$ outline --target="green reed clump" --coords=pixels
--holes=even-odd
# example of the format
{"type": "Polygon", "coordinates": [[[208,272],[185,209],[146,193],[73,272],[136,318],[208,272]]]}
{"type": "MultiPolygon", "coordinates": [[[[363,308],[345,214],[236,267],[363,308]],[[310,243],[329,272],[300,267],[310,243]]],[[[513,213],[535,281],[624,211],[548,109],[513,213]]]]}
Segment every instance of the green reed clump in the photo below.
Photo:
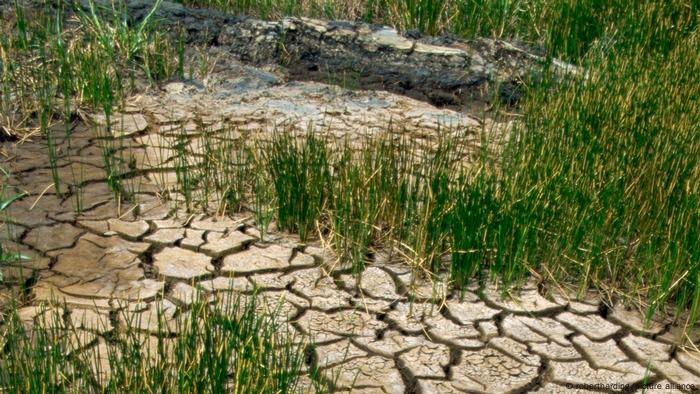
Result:
{"type": "Polygon", "coordinates": [[[371,243],[375,239],[376,225],[381,206],[382,190],[377,189],[379,185],[375,177],[381,169],[376,166],[378,162],[371,145],[362,146],[359,152],[354,150],[346,139],[337,159],[333,161],[332,187],[329,200],[330,214],[330,225],[332,232],[332,242],[335,250],[343,261],[352,265],[353,273],[360,274],[363,270],[366,257],[371,243]]]}
{"type": "Polygon", "coordinates": [[[329,160],[330,153],[327,144],[310,128],[303,138],[299,138],[289,133],[275,133],[271,141],[264,146],[260,153],[260,157],[265,164],[276,193],[277,219],[280,227],[287,230],[297,232],[303,242],[309,239],[317,221],[327,203],[331,182],[329,160]]]}
{"type": "Polygon", "coordinates": [[[493,260],[494,252],[491,240],[496,229],[495,222],[498,218],[499,202],[497,192],[497,181],[494,175],[490,174],[482,166],[472,172],[462,171],[452,189],[453,209],[449,212],[448,229],[450,235],[451,251],[451,277],[458,286],[465,285],[473,278],[480,277],[489,267],[489,261],[493,260]]]}
{"type": "Polygon", "coordinates": [[[61,114],[66,121],[72,104],[78,107],[87,107],[91,110],[101,110],[118,102],[132,91],[136,75],[143,75],[151,81],[167,79],[178,71],[178,49],[157,30],[154,15],[162,1],[157,1],[149,13],[143,20],[136,23],[128,17],[125,5],[116,1],[111,8],[100,8],[90,1],[85,9],[76,3],[59,1],[54,8],[35,9],[29,8],[18,0],[15,4],[14,13],[3,17],[8,19],[2,30],[3,35],[0,41],[0,71],[3,87],[2,125],[7,133],[21,133],[23,129],[34,127],[32,120],[42,106],[42,100],[48,98],[53,102],[63,102],[61,114]],[[13,97],[13,106],[6,105],[9,97],[13,97]],[[53,94],[47,97],[45,86],[53,94]],[[37,80],[44,80],[46,84],[36,84],[37,80]],[[68,30],[63,26],[67,23],[71,26],[68,30]],[[75,15],[69,20],[69,12],[75,15]]]}
{"type": "Polygon", "coordinates": [[[675,299],[679,305],[692,307],[693,320],[697,317],[698,283],[699,230],[700,168],[700,112],[696,103],[700,93],[700,37],[694,21],[669,12],[666,4],[659,3],[636,7],[620,25],[621,32],[612,48],[593,48],[586,62],[587,76],[550,85],[540,82],[531,87],[525,107],[525,123],[514,132],[504,156],[498,190],[499,202],[497,236],[491,242],[496,250],[495,265],[520,277],[530,269],[540,272],[542,266],[555,277],[578,282],[583,289],[593,284],[611,291],[642,296],[650,305],[650,313],[668,299],[675,299]],[[681,23],[667,30],[651,26],[671,26],[681,23]]]}
{"type": "MultiPolygon", "coordinates": [[[[92,350],[76,350],[95,341],[74,326],[62,307],[44,307],[33,328],[27,329],[17,313],[16,306],[7,312],[0,328],[2,343],[0,362],[0,390],[11,392],[56,392],[81,393],[98,391],[136,393],[150,392],[253,393],[277,393],[298,391],[300,374],[306,372],[304,338],[285,329],[284,323],[277,318],[279,310],[262,313],[254,296],[247,301],[233,295],[214,307],[197,301],[175,320],[176,337],[171,335],[161,311],[158,315],[158,332],[153,336],[137,331],[138,322],[132,316],[124,315],[125,326],[98,341],[92,350]]],[[[316,382],[318,392],[329,392],[324,383],[316,382]]],[[[317,373],[312,369],[309,373],[315,377],[317,373]]]]}

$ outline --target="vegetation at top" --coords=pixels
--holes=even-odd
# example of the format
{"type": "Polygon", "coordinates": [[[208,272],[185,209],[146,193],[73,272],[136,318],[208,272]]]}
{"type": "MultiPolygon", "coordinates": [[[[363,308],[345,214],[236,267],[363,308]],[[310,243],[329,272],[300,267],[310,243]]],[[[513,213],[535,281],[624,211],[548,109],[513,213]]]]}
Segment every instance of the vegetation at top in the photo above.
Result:
{"type": "Polygon", "coordinates": [[[334,19],[363,20],[367,22],[387,24],[403,31],[417,30],[426,35],[455,35],[465,38],[484,37],[518,41],[544,46],[551,55],[564,60],[578,62],[594,47],[617,45],[624,42],[644,40],[646,45],[663,46],[671,44],[667,39],[688,34],[697,28],[697,16],[700,4],[697,0],[673,0],[655,4],[642,0],[595,0],[587,1],[563,0],[295,0],[180,0],[184,4],[197,7],[210,7],[233,13],[243,13],[271,19],[287,16],[307,16],[334,19]],[[641,20],[636,18],[646,13],[648,18],[641,20]],[[637,23],[652,21],[652,25],[641,25],[637,23]],[[635,39],[629,34],[638,34],[635,39]]]}

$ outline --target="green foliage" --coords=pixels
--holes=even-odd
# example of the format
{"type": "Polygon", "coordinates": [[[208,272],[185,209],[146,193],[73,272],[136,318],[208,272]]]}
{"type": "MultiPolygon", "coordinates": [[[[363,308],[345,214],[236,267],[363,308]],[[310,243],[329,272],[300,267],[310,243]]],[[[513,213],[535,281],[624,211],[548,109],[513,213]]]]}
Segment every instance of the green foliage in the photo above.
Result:
{"type": "MultiPolygon", "coordinates": [[[[150,392],[247,393],[270,393],[293,392],[300,387],[298,381],[301,372],[306,371],[304,338],[286,330],[277,318],[279,310],[261,313],[254,296],[247,301],[232,295],[226,301],[215,307],[197,301],[173,322],[180,335],[174,337],[170,336],[163,315],[159,313],[159,328],[155,336],[144,335],[137,330],[138,322],[124,312],[125,327],[100,340],[103,345],[79,352],[73,350],[88,345],[84,331],[78,330],[65,315],[63,307],[45,307],[33,330],[27,330],[14,307],[4,317],[5,324],[0,328],[2,342],[2,356],[0,360],[0,390],[11,392],[56,392],[81,393],[98,391],[136,393],[150,392]]],[[[318,382],[317,392],[329,392],[328,388],[318,382]]]]}
{"type": "Polygon", "coordinates": [[[310,128],[303,138],[298,138],[290,133],[276,133],[272,139],[261,151],[261,158],[269,175],[277,196],[277,218],[282,229],[297,232],[304,243],[309,238],[322,211],[326,205],[329,187],[331,183],[329,161],[329,150],[327,144],[310,128]]]}
{"type": "MultiPolygon", "coordinates": [[[[0,190],[0,215],[4,214],[11,204],[20,199],[25,197],[27,193],[19,193],[12,195],[8,197],[5,197],[6,190],[5,189],[5,184],[0,190]]],[[[19,260],[28,260],[29,258],[25,256],[20,253],[7,252],[0,241],[0,264],[7,263],[11,263],[15,262],[19,260]]],[[[0,283],[3,279],[2,272],[0,272],[0,283]]],[[[5,169],[0,168],[5,176],[5,169]]],[[[10,231],[10,228],[7,229],[10,231]]]]}

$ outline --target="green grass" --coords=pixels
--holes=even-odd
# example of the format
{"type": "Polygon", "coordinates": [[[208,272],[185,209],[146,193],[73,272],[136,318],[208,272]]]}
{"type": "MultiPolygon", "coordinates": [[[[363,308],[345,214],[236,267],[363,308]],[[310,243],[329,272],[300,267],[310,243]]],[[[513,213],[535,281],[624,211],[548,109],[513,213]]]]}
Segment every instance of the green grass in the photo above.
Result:
{"type": "MultiPolygon", "coordinates": [[[[255,296],[245,302],[232,295],[227,303],[211,306],[197,302],[176,318],[175,328],[179,334],[173,337],[165,327],[163,315],[159,315],[159,330],[153,337],[154,345],[148,346],[147,335],[138,331],[138,321],[124,314],[120,328],[108,332],[101,341],[106,345],[94,351],[78,350],[96,341],[94,336],[86,336],[84,330],[74,326],[62,306],[46,306],[32,329],[27,329],[14,308],[7,311],[0,329],[0,343],[2,350],[0,361],[0,390],[11,392],[65,392],[69,393],[102,392],[141,393],[145,392],[254,393],[279,393],[300,391],[299,376],[307,371],[305,360],[306,339],[290,331],[277,318],[277,312],[261,313],[256,306],[255,296]]],[[[327,384],[315,379],[317,392],[329,392],[327,384]]],[[[93,327],[99,331],[105,327],[93,327]]]]}
{"type": "Polygon", "coordinates": [[[244,13],[268,19],[278,18],[282,16],[308,16],[332,19],[363,20],[371,22],[388,24],[402,30],[416,29],[428,35],[447,33],[467,38],[486,37],[520,41],[544,47],[548,53],[559,58],[578,63],[595,46],[611,46],[632,29],[641,27],[649,37],[662,35],[664,31],[674,31],[680,33],[697,27],[697,16],[700,9],[700,3],[695,0],[674,0],[655,5],[643,0],[624,1],[616,0],[596,0],[584,2],[575,0],[352,0],[343,3],[333,0],[286,0],[277,2],[268,0],[182,0],[183,4],[201,7],[212,7],[232,13],[244,13]],[[664,23],[657,25],[639,25],[630,16],[652,7],[664,23]]]}
{"type": "Polygon", "coordinates": [[[257,168],[265,168],[268,172],[276,194],[277,219],[280,228],[298,233],[302,242],[306,242],[313,233],[316,227],[316,223],[329,198],[330,173],[329,156],[329,146],[311,129],[303,138],[298,138],[289,132],[275,133],[270,143],[262,144],[258,155],[262,160],[262,164],[257,168]]]}
{"type": "MultiPolygon", "coordinates": [[[[7,210],[11,204],[20,199],[25,197],[25,193],[10,194],[10,189],[7,185],[6,179],[3,179],[3,183],[0,187],[0,215],[5,216],[7,215],[7,210]]],[[[14,252],[10,250],[0,242],[0,265],[15,263],[21,260],[27,260],[28,258],[20,253],[14,252]]],[[[7,227],[4,231],[11,235],[13,232],[10,222],[6,216],[2,218],[6,223],[7,227]]],[[[8,178],[9,174],[4,168],[0,167],[0,176],[3,178],[8,178]]],[[[0,273],[0,284],[3,280],[2,271],[0,273]]]]}

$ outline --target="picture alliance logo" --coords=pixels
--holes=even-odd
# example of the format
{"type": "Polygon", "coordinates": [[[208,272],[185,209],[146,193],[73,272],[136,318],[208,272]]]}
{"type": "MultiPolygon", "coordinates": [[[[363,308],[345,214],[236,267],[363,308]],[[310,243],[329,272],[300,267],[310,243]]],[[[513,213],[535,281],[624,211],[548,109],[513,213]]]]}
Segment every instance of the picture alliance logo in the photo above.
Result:
{"type": "Polygon", "coordinates": [[[584,383],[576,384],[568,383],[564,386],[568,389],[602,390],[626,391],[635,388],[647,392],[652,392],[656,390],[679,390],[688,392],[696,392],[696,384],[687,384],[666,382],[664,383],[651,383],[642,385],[639,387],[626,383],[584,383]]]}

